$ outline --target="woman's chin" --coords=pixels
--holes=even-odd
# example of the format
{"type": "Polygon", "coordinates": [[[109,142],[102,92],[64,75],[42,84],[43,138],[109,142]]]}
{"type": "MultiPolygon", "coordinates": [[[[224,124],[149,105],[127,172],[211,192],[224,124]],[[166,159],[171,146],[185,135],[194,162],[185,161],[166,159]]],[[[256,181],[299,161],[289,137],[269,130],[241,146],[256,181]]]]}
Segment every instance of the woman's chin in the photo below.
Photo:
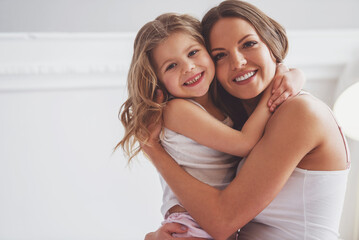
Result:
{"type": "Polygon", "coordinates": [[[233,94],[231,94],[235,97],[239,98],[243,100],[251,100],[256,98],[263,92],[261,91],[255,90],[257,91],[252,91],[240,92],[242,93],[237,92],[233,94]]]}

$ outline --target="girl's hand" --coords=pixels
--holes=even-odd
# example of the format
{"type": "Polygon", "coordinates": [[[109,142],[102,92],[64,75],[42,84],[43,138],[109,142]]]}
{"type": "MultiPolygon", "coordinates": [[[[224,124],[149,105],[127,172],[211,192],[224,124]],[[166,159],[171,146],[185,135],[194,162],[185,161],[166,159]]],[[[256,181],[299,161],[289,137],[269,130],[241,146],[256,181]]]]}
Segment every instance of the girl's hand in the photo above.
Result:
{"type": "Polygon", "coordinates": [[[200,240],[203,238],[190,238],[186,237],[186,238],[173,237],[172,234],[177,233],[185,233],[187,232],[187,228],[184,226],[180,224],[176,223],[168,223],[162,226],[155,232],[148,233],[145,237],[145,240],[200,240]]]}
{"type": "Polygon", "coordinates": [[[268,106],[271,112],[274,112],[276,108],[286,100],[297,95],[303,87],[306,80],[304,74],[301,70],[297,69],[289,69],[283,64],[278,64],[277,67],[276,74],[273,81],[272,94],[268,102],[268,106]]]}

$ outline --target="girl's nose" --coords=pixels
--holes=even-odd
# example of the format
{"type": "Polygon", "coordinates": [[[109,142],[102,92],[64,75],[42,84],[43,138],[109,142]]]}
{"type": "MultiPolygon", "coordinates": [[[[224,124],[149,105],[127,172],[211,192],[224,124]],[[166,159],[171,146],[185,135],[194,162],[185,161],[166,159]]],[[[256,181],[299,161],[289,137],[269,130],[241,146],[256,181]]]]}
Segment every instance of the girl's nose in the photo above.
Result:
{"type": "Polygon", "coordinates": [[[195,65],[192,61],[187,61],[189,62],[184,63],[184,73],[186,73],[190,72],[194,69],[195,69],[196,66],[195,65]]]}

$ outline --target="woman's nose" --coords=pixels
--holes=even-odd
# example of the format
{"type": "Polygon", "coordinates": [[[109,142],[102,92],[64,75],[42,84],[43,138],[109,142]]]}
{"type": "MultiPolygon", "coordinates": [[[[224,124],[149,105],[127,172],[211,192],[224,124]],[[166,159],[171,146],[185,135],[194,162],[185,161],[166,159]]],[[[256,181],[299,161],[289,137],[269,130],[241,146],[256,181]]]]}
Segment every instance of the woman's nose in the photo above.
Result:
{"type": "Polygon", "coordinates": [[[231,64],[232,70],[240,69],[240,68],[244,67],[247,63],[247,61],[245,57],[242,53],[238,52],[236,52],[232,54],[231,59],[231,64]]]}

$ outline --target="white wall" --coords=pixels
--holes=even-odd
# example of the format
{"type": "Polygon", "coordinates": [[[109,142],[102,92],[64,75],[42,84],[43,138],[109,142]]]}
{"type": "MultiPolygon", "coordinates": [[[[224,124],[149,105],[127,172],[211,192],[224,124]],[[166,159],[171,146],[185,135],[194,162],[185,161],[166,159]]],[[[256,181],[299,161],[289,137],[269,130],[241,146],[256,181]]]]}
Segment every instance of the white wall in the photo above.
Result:
{"type": "Polygon", "coordinates": [[[0,57],[0,239],[142,239],[145,233],[158,227],[161,220],[159,209],[161,201],[161,192],[157,174],[148,161],[139,161],[130,169],[126,167],[126,161],[121,152],[112,153],[114,147],[124,133],[116,115],[126,96],[124,71],[131,51],[126,45],[132,45],[133,36],[127,34],[119,36],[109,35],[40,35],[6,34],[0,36],[0,52],[6,53],[0,57]]]}
{"type": "MultiPolygon", "coordinates": [[[[147,160],[141,157],[130,169],[126,167],[126,160],[120,151],[112,154],[113,147],[122,136],[123,130],[117,116],[119,107],[126,97],[125,85],[126,77],[134,34],[9,34],[0,34],[0,66],[0,235],[0,239],[142,239],[146,232],[156,229],[161,221],[160,209],[161,199],[161,191],[156,171],[147,160]]],[[[292,43],[287,62],[288,66],[298,66],[305,71],[308,78],[307,89],[332,106],[336,83],[339,76],[354,49],[358,48],[359,31],[343,31],[294,31],[288,33],[292,43]],[[322,44],[313,46],[312,41],[322,44]]],[[[344,239],[355,239],[353,233],[359,223],[355,222],[358,194],[358,143],[350,141],[353,163],[341,230],[344,239]]]]}
{"type": "Polygon", "coordinates": [[[62,239],[142,239],[145,233],[158,227],[161,220],[159,205],[161,201],[161,192],[156,172],[148,162],[142,161],[129,169],[125,167],[126,159],[119,153],[112,155],[112,150],[122,133],[117,117],[118,106],[123,102],[123,91],[119,88],[54,90],[0,92],[0,108],[2,112],[0,119],[1,132],[0,147],[0,239],[31,239],[35,240],[62,239]]]}
{"type": "MultiPolygon", "coordinates": [[[[119,107],[125,98],[125,82],[132,46],[133,34],[146,22],[165,12],[171,11],[189,13],[200,18],[211,7],[221,1],[215,0],[152,1],[140,0],[129,1],[115,0],[0,0],[0,91],[0,239],[142,239],[146,232],[156,229],[162,219],[159,211],[161,192],[156,171],[145,159],[141,158],[130,169],[125,166],[126,160],[120,152],[112,153],[112,149],[123,134],[117,115],[119,107]],[[95,32],[88,35],[82,32],[95,32]]],[[[287,0],[275,0],[269,1],[251,0],[259,7],[285,26],[289,30],[291,50],[286,63],[304,70],[308,78],[306,88],[331,106],[334,101],[334,93],[338,78],[344,66],[358,47],[359,0],[287,0]]],[[[342,237],[347,240],[359,238],[359,209],[358,205],[359,165],[359,142],[349,141],[353,162],[341,227],[342,237]]]]}
{"type": "MultiPolygon", "coordinates": [[[[165,1],[161,0],[134,0],[130,1],[116,0],[0,0],[0,32],[129,32],[136,31],[146,22],[153,19],[159,14],[170,11],[175,12],[189,13],[199,18],[209,9],[220,2],[220,0],[169,0],[165,1]]],[[[326,29],[359,28],[359,16],[357,12],[359,8],[359,1],[355,0],[274,0],[269,1],[257,0],[248,1],[254,4],[284,25],[288,29],[326,29]]]]}

